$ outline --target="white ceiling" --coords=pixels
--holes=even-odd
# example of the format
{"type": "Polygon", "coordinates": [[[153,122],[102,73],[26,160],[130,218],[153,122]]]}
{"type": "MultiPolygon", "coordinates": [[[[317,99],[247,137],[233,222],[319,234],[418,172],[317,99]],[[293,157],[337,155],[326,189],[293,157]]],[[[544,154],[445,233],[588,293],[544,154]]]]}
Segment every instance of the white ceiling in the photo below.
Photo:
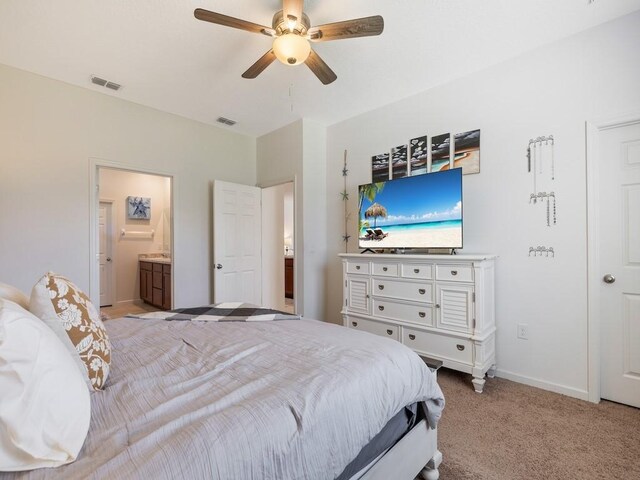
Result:
{"type": "Polygon", "coordinates": [[[199,7],[270,26],[273,13],[282,7],[280,0],[0,0],[0,62],[15,67],[214,125],[218,115],[233,119],[239,123],[230,130],[258,136],[304,117],[329,125],[513,57],[531,49],[640,9],[640,0],[542,0],[350,0],[308,0],[304,5],[313,25],[379,14],[385,18],[385,30],[381,36],[320,43],[313,46],[339,77],[336,82],[324,87],[305,66],[289,67],[275,62],[255,80],[241,79],[241,74],[271,46],[269,37],[198,21],[193,16],[193,10],[199,7]],[[88,82],[92,73],[125,86],[116,94],[88,82]]]}

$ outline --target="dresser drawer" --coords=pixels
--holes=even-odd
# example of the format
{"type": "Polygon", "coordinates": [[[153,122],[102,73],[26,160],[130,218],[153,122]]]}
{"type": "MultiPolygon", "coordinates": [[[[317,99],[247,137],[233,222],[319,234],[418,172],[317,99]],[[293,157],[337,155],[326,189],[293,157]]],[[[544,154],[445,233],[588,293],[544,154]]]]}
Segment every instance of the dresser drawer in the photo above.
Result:
{"type": "Polygon", "coordinates": [[[429,280],[433,278],[432,265],[416,264],[407,263],[401,265],[401,276],[405,278],[424,279],[429,280]]]}
{"type": "Polygon", "coordinates": [[[372,271],[373,275],[382,276],[398,277],[398,265],[394,263],[380,263],[372,262],[372,271]]]}
{"type": "Polygon", "coordinates": [[[382,279],[374,278],[373,281],[372,295],[379,297],[384,297],[429,303],[433,303],[433,285],[429,282],[414,282],[400,281],[388,279],[382,279]]]}
{"type": "Polygon", "coordinates": [[[473,268],[468,265],[436,265],[436,280],[445,281],[468,282],[473,282],[473,268]]]}
{"type": "Polygon", "coordinates": [[[365,261],[361,262],[351,262],[351,261],[347,263],[347,274],[370,274],[370,263],[365,261]]]}
{"type": "Polygon", "coordinates": [[[433,326],[433,307],[430,305],[412,305],[400,303],[380,298],[374,298],[373,303],[373,310],[372,315],[375,317],[381,317],[390,318],[401,321],[423,324],[429,326],[433,326]]]}
{"type": "Polygon", "coordinates": [[[397,326],[369,320],[350,318],[348,321],[348,327],[354,329],[364,331],[389,338],[399,341],[400,337],[399,332],[400,328],[397,326]]]}
{"type": "Polygon", "coordinates": [[[402,343],[410,348],[415,350],[428,356],[433,356],[471,365],[473,362],[473,346],[471,340],[462,339],[439,335],[435,333],[425,332],[407,327],[403,327],[402,343]]]}

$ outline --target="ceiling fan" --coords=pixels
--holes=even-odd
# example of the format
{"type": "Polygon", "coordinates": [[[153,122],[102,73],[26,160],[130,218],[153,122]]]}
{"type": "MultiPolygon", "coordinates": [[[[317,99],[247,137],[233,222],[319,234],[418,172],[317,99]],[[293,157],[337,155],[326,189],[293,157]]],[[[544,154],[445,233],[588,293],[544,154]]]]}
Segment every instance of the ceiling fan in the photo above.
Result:
{"type": "Polygon", "coordinates": [[[311,27],[309,18],[303,11],[303,0],[283,0],[283,9],[275,13],[271,28],[218,13],[198,8],[193,12],[196,19],[273,37],[273,47],[241,75],[243,78],[254,79],[271,64],[276,58],[286,65],[297,65],[304,62],[323,84],[327,85],[336,80],[337,76],[312,48],[309,42],[318,42],[378,35],[383,32],[384,22],[382,16],[373,16],[311,27]]]}

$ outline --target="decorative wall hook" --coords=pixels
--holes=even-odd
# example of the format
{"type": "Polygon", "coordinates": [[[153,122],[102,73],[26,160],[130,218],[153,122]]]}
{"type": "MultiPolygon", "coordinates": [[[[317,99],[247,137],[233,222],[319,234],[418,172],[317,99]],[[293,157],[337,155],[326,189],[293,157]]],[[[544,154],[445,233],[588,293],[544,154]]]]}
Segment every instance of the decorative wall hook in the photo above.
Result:
{"type": "Polygon", "coordinates": [[[529,247],[528,257],[532,257],[532,252],[534,257],[542,256],[554,258],[555,256],[555,252],[553,247],[538,246],[536,247],[529,247]]]}

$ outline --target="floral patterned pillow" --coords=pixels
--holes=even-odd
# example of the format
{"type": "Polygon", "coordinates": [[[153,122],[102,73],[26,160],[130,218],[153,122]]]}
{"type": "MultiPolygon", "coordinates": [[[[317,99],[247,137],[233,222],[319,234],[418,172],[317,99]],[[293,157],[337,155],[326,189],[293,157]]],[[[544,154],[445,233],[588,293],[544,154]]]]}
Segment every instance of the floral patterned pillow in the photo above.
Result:
{"type": "Polygon", "coordinates": [[[76,361],[91,389],[98,390],[103,388],[108,377],[111,358],[111,345],[106,331],[98,312],[86,294],[81,291],[77,286],[65,277],[49,272],[38,281],[33,289],[30,301],[30,311],[46,323],[57,335],[61,339],[76,361]]]}

